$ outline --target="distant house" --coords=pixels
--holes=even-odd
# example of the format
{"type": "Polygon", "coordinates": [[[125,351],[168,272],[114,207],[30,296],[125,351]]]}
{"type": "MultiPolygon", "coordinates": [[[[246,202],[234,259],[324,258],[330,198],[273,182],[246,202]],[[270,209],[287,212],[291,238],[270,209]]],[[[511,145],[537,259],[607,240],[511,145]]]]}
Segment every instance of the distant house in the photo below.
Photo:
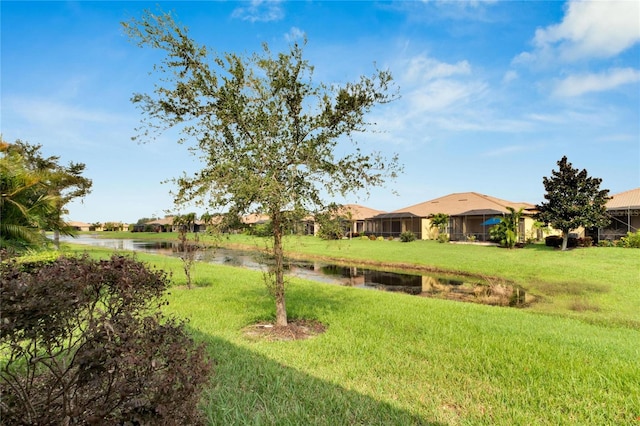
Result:
{"type": "Polygon", "coordinates": [[[151,221],[147,222],[143,225],[143,230],[147,231],[151,229],[151,232],[170,232],[173,230],[173,226],[174,216],[168,215],[163,218],[159,219],[155,219],[151,221]]]}
{"type": "MultiPolygon", "coordinates": [[[[173,224],[175,216],[171,215],[168,215],[163,218],[153,220],[140,225],[139,223],[133,227],[134,232],[178,232],[180,229],[180,225],[173,224]]],[[[197,219],[191,226],[190,232],[202,232],[206,227],[203,221],[197,219]]]]}
{"type": "MultiPolygon", "coordinates": [[[[343,231],[345,236],[351,236],[361,234],[372,233],[373,226],[370,220],[371,217],[385,212],[357,204],[356,204],[340,205],[334,213],[334,218],[340,218],[343,231]]],[[[302,227],[297,229],[298,232],[307,235],[317,235],[320,230],[320,224],[314,216],[309,216],[303,219],[301,223],[302,227]]]]}
{"type": "Polygon", "coordinates": [[[75,221],[71,221],[67,223],[70,227],[76,231],[90,231],[93,226],[90,224],[82,222],[75,221]]]}
{"type": "Polygon", "coordinates": [[[420,239],[433,239],[437,237],[437,231],[431,225],[431,218],[440,212],[449,216],[449,222],[447,231],[452,241],[463,241],[471,239],[478,241],[489,241],[489,228],[497,223],[496,219],[509,213],[508,206],[517,210],[524,208],[519,235],[523,238],[533,232],[533,213],[535,205],[524,202],[513,202],[474,192],[455,193],[387,213],[380,214],[368,219],[372,224],[372,231],[375,235],[396,237],[406,231],[411,231],[420,239]]]}
{"type": "Polygon", "coordinates": [[[340,207],[337,214],[344,219],[344,229],[346,236],[350,235],[368,233],[373,233],[373,222],[371,218],[384,213],[384,211],[374,209],[364,206],[356,204],[347,204],[340,207]]]}
{"type": "MultiPolygon", "coordinates": [[[[383,213],[383,211],[356,204],[347,204],[339,207],[335,214],[342,219],[345,235],[351,235],[371,232],[370,218],[378,214],[383,213]]],[[[312,214],[303,218],[297,223],[293,227],[290,231],[300,234],[307,235],[318,235],[320,225],[312,214]]],[[[242,223],[249,228],[270,222],[270,217],[262,214],[250,214],[242,217],[242,223]]]]}
{"type": "Polygon", "coordinates": [[[270,218],[268,215],[260,214],[248,214],[242,218],[241,222],[245,225],[251,226],[255,225],[264,224],[270,222],[270,218]]]}
{"type": "Polygon", "coordinates": [[[640,188],[630,190],[612,195],[612,198],[607,202],[606,207],[607,213],[611,220],[611,222],[607,227],[598,229],[596,235],[591,235],[599,240],[617,240],[624,236],[629,232],[637,232],[640,228],[640,188]]]}

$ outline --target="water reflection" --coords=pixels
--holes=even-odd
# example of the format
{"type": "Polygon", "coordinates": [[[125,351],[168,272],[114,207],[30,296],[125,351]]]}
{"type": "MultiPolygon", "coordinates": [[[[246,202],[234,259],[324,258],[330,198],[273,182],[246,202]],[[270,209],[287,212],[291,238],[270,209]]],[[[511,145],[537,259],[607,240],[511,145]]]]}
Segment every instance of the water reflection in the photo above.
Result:
{"type": "MultiPolygon", "coordinates": [[[[321,282],[362,288],[405,293],[418,296],[443,298],[492,305],[520,307],[532,302],[523,289],[498,280],[490,280],[445,274],[377,270],[355,266],[347,266],[315,261],[289,260],[287,266],[287,275],[321,282]]],[[[196,254],[196,259],[200,261],[266,271],[271,263],[269,256],[258,252],[217,248],[213,249],[199,250],[196,254]]],[[[181,248],[177,241],[155,242],[151,241],[95,238],[83,235],[66,241],[123,250],[129,250],[168,255],[179,255],[181,248]]]]}

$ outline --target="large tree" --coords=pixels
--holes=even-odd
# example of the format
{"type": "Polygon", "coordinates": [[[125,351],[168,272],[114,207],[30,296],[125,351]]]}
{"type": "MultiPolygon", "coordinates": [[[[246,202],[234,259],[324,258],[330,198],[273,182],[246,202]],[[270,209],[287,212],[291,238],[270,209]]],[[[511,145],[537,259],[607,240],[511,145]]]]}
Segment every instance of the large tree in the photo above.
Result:
{"type": "Polygon", "coordinates": [[[586,169],[580,170],[573,168],[564,155],[558,163],[558,170],[552,170],[552,177],[543,177],[543,184],[547,193],[543,197],[547,200],[538,205],[536,219],[545,224],[562,231],[563,237],[562,250],[566,250],[570,231],[583,227],[585,228],[606,226],[609,222],[606,212],[606,203],[610,198],[608,189],[599,189],[602,179],[589,176],[586,169]]]}
{"type": "Polygon", "coordinates": [[[400,168],[396,157],[386,159],[378,153],[362,153],[354,137],[370,128],[365,118],[373,106],[393,100],[397,95],[392,86],[390,72],[377,70],[371,77],[362,76],[357,82],[329,85],[313,82],[313,68],[303,57],[303,48],[294,43],[286,53],[273,54],[265,43],[261,52],[249,56],[232,53],[215,54],[189,37],[188,30],[178,25],[168,13],[153,14],[147,11],[142,17],[123,24],[128,35],[142,47],[159,49],[167,55],[154,69],[163,76],[155,86],[154,95],[136,94],[132,99],[146,114],[139,135],[148,140],[167,128],[178,127],[182,133],[181,143],[191,142],[191,151],[202,159],[203,169],[191,176],[185,174],[177,180],[176,203],[201,202],[219,210],[224,209],[232,219],[248,213],[268,214],[272,227],[272,252],[275,264],[270,287],[276,301],[276,326],[287,326],[282,238],[286,225],[310,212],[319,211],[328,203],[323,198],[367,189],[394,177],[400,168]],[[353,149],[344,147],[349,141],[353,149]]]}

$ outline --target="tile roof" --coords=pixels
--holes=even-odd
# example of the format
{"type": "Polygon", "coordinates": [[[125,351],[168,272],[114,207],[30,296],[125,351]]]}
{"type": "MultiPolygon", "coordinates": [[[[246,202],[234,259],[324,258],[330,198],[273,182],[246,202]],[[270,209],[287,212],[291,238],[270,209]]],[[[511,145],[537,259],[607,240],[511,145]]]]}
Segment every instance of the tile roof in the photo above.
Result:
{"type": "Polygon", "coordinates": [[[530,209],[534,209],[535,205],[524,202],[514,202],[505,200],[474,192],[465,192],[463,193],[455,193],[421,203],[396,210],[391,213],[411,213],[421,217],[427,217],[434,214],[441,213],[447,214],[451,216],[470,214],[474,211],[484,211],[490,214],[508,213],[507,207],[530,209]]]}
{"type": "Polygon", "coordinates": [[[72,227],[88,227],[92,226],[91,224],[83,222],[77,221],[71,221],[66,223],[72,227]]]}
{"type": "Polygon", "coordinates": [[[145,223],[148,225],[173,225],[173,222],[174,216],[166,216],[163,218],[159,219],[155,219],[145,223]]]}
{"type": "Polygon", "coordinates": [[[607,209],[620,209],[633,208],[635,209],[640,208],[640,188],[636,188],[631,190],[612,195],[612,198],[608,201],[606,205],[607,209]]]}
{"type": "Polygon", "coordinates": [[[270,217],[268,215],[252,213],[242,217],[242,222],[245,224],[256,224],[265,223],[270,221],[270,217]]]}
{"type": "Polygon", "coordinates": [[[340,210],[340,214],[343,215],[349,213],[352,220],[363,220],[386,212],[374,209],[364,206],[356,204],[347,204],[342,206],[340,210]]]}

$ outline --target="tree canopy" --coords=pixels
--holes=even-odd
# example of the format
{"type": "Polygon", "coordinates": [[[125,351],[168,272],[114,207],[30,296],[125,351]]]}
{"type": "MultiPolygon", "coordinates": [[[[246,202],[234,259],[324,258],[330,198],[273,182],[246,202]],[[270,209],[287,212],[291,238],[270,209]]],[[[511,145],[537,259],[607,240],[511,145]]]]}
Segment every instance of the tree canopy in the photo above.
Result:
{"type": "Polygon", "coordinates": [[[543,183],[546,192],[544,196],[545,201],[538,205],[536,219],[545,224],[562,231],[563,235],[562,250],[566,250],[570,231],[583,227],[585,228],[606,226],[609,222],[606,212],[606,203],[610,198],[608,189],[599,189],[602,179],[589,176],[586,169],[580,170],[573,168],[564,155],[561,160],[557,162],[558,170],[552,170],[552,177],[543,177],[543,183]]]}
{"type": "Polygon", "coordinates": [[[249,213],[267,214],[271,219],[275,265],[274,295],[276,300],[276,321],[279,326],[287,323],[284,293],[282,235],[286,223],[300,219],[309,212],[320,211],[328,204],[327,197],[368,190],[371,186],[381,185],[400,171],[397,157],[387,159],[378,152],[363,153],[356,138],[372,128],[365,118],[374,106],[391,101],[397,97],[390,72],[377,70],[370,76],[361,76],[357,82],[329,85],[313,81],[313,68],[303,56],[303,44],[294,43],[287,52],[274,54],[265,43],[260,53],[245,56],[234,53],[215,54],[192,40],[187,30],[176,24],[170,14],[146,12],[141,18],[123,24],[127,34],[141,46],[165,51],[166,58],[153,69],[163,77],[156,83],[154,94],[135,94],[131,100],[142,108],[144,116],[138,137],[148,141],[167,128],[179,128],[182,134],[181,143],[190,143],[190,150],[202,160],[203,168],[191,176],[185,174],[174,180],[178,188],[175,199],[178,204],[194,202],[225,210],[230,219],[249,213]],[[349,141],[353,149],[344,148],[349,141]]]}
{"type": "Polygon", "coordinates": [[[52,230],[56,232],[56,242],[58,233],[70,233],[70,229],[61,217],[67,212],[65,206],[74,199],[83,197],[91,191],[92,181],[82,175],[85,168],[85,164],[72,162],[65,166],[60,164],[57,156],[45,157],[40,153],[41,145],[33,145],[19,140],[14,143],[0,142],[0,173],[0,190],[2,197],[0,203],[0,247],[17,252],[27,248],[37,247],[44,243],[40,230],[52,230]]]}

